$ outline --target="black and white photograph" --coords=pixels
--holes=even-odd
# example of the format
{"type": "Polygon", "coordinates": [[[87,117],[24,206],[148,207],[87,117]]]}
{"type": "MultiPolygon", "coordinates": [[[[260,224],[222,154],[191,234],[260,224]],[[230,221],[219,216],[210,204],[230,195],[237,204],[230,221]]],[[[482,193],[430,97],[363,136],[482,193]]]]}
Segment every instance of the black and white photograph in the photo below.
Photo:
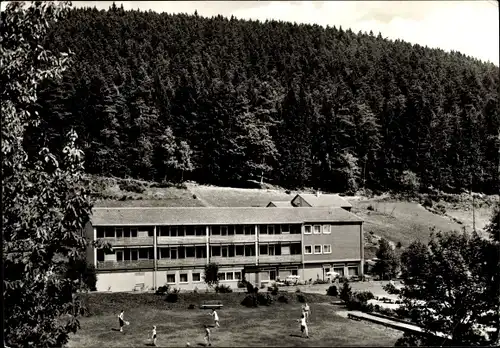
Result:
{"type": "Polygon", "coordinates": [[[2,225],[3,347],[30,347],[435,347],[500,346],[500,37],[498,0],[442,1],[0,1],[1,207],[2,225]]]}

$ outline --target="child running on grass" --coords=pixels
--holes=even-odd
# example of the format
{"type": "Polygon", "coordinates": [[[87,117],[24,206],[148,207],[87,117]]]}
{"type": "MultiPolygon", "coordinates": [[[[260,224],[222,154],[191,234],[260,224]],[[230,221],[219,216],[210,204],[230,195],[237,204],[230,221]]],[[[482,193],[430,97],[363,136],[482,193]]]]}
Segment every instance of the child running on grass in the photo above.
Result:
{"type": "Polygon", "coordinates": [[[205,335],[204,339],[206,343],[206,345],[211,346],[211,333],[209,328],[208,325],[205,325],[205,335]]]}
{"type": "Polygon", "coordinates": [[[308,322],[310,318],[310,308],[308,304],[306,302],[305,305],[303,307],[303,313],[305,314],[306,322],[308,322]]]}
{"type": "Polygon", "coordinates": [[[157,334],[156,330],[156,326],[153,326],[152,334],[151,339],[153,343],[154,346],[156,346],[157,334]]]}
{"type": "Polygon", "coordinates": [[[118,317],[119,318],[120,332],[123,332],[123,327],[125,323],[124,320],[124,310],[122,310],[118,317]]]}
{"type": "Polygon", "coordinates": [[[219,322],[219,317],[216,311],[214,310],[216,309],[212,309],[211,317],[212,316],[214,317],[215,325],[216,327],[220,327],[219,322]]]}
{"type": "Polygon", "coordinates": [[[302,338],[305,333],[306,338],[309,338],[308,331],[308,329],[305,316],[303,313],[301,316],[301,319],[296,320],[299,321],[301,326],[301,330],[302,338]]]}

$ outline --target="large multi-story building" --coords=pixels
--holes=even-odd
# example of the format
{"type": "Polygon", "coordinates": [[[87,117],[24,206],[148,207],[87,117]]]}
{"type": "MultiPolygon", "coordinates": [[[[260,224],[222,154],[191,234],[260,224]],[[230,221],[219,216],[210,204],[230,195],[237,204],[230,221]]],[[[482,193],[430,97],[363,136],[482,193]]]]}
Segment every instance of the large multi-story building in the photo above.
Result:
{"type": "Polygon", "coordinates": [[[363,221],[352,213],[337,207],[284,208],[248,207],[231,208],[227,207],[157,208],[134,207],[130,208],[95,208],[86,232],[90,239],[103,239],[111,243],[113,251],[107,255],[103,250],[90,248],[88,256],[97,268],[97,291],[130,291],[139,285],[150,289],[166,284],[186,290],[204,287],[203,278],[204,266],[210,262],[217,262],[220,270],[220,283],[235,287],[245,273],[246,280],[257,284],[297,274],[301,280],[324,278],[327,272],[332,271],[347,275],[361,275],[363,262],[363,221]]]}

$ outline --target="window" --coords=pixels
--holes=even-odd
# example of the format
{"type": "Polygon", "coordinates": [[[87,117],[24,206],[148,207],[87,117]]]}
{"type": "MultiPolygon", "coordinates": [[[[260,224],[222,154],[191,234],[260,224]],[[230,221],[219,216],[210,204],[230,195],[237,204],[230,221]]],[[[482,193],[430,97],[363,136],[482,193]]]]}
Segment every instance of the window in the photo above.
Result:
{"type": "Polygon", "coordinates": [[[268,225],[267,228],[267,233],[270,234],[274,234],[274,225],[268,225]]]}
{"type": "Polygon", "coordinates": [[[221,248],[221,256],[227,258],[228,256],[228,247],[226,246],[222,247],[221,248]]]}
{"type": "Polygon", "coordinates": [[[276,272],[275,270],[271,270],[270,272],[269,270],[269,279],[272,280],[276,280],[276,272]]]}
{"type": "Polygon", "coordinates": [[[233,272],[227,272],[226,275],[226,280],[233,280],[233,272]]]}
{"type": "Polygon", "coordinates": [[[218,280],[226,280],[225,277],[226,274],[224,273],[218,273],[218,280]]]}
{"type": "Polygon", "coordinates": [[[123,228],[116,228],[116,237],[118,238],[122,238],[123,236],[123,228]]]}
{"type": "Polygon", "coordinates": [[[195,247],[186,247],[186,258],[194,258],[195,256],[195,247]]]}
{"type": "Polygon", "coordinates": [[[188,283],[188,274],[186,273],[181,273],[180,276],[180,283],[188,283]]]}
{"type": "Polygon", "coordinates": [[[97,261],[100,262],[104,261],[104,251],[102,250],[97,250],[97,261]]]}
{"type": "Polygon", "coordinates": [[[96,227],[97,238],[104,238],[105,233],[104,232],[104,228],[100,227],[98,227],[97,229],[96,227]]]}
{"type": "Polygon", "coordinates": [[[173,259],[177,259],[177,248],[171,248],[170,251],[170,258],[173,259]]]}
{"type": "Polygon", "coordinates": [[[123,236],[127,238],[130,238],[130,228],[126,227],[127,228],[124,228],[123,236]]]}
{"type": "Polygon", "coordinates": [[[348,275],[351,276],[358,276],[358,267],[356,266],[351,266],[349,267],[348,268],[348,275]]]}
{"type": "Polygon", "coordinates": [[[292,269],[291,271],[291,275],[296,276],[298,275],[298,270],[296,269],[292,269]]]}
{"type": "Polygon", "coordinates": [[[195,235],[195,231],[193,226],[188,226],[184,227],[186,228],[185,232],[186,236],[193,236],[195,235]]]}
{"type": "Polygon", "coordinates": [[[301,244],[299,243],[293,243],[295,244],[291,244],[290,248],[290,252],[292,255],[296,255],[301,254],[301,244]]]}
{"type": "Polygon", "coordinates": [[[290,245],[285,245],[281,246],[281,254],[284,255],[289,255],[291,254],[290,249],[290,245]]]}
{"type": "Polygon", "coordinates": [[[220,231],[221,236],[227,236],[228,232],[228,230],[227,226],[221,226],[220,231]]]}
{"type": "Polygon", "coordinates": [[[170,258],[170,255],[169,248],[161,248],[160,251],[160,258],[162,259],[166,259],[170,258]]]}
{"type": "Polygon", "coordinates": [[[169,235],[169,227],[167,226],[161,226],[160,229],[160,236],[164,237],[168,237],[169,235]]]}
{"type": "Polygon", "coordinates": [[[154,230],[155,229],[151,228],[149,229],[148,230],[148,236],[150,237],[154,237],[154,230]]]}
{"type": "Polygon", "coordinates": [[[246,225],[245,228],[245,235],[253,235],[254,233],[254,227],[250,225],[246,225]]]}
{"type": "Polygon", "coordinates": [[[175,283],[175,274],[167,274],[167,283],[175,283]]]}
{"type": "Polygon", "coordinates": [[[268,253],[268,246],[266,245],[261,245],[259,249],[259,254],[263,255],[267,255],[268,253]]]}
{"type": "Polygon", "coordinates": [[[268,248],[268,255],[275,255],[275,245],[269,245],[268,248]]]}
{"type": "Polygon", "coordinates": [[[326,254],[330,254],[331,252],[331,245],[323,245],[323,253],[326,254]]]}
{"type": "Polygon", "coordinates": [[[322,246],[320,245],[315,245],[314,248],[314,254],[321,254],[322,252],[322,246]]]}
{"type": "Polygon", "coordinates": [[[131,237],[136,238],[137,236],[138,231],[137,228],[132,228],[131,227],[130,232],[131,237]]]}
{"type": "Polygon", "coordinates": [[[218,246],[213,246],[212,248],[212,252],[211,256],[221,256],[221,248],[218,246]]]}
{"type": "Polygon", "coordinates": [[[331,232],[331,225],[323,225],[323,234],[330,234],[331,232]]]}
{"type": "Polygon", "coordinates": [[[255,246],[253,245],[246,245],[245,248],[245,256],[255,256],[255,246]]]}
{"type": "Polygon", "coordinates": [[[230,245],[228,248],[228,256],[230,257],[234,257],[235,255],[235,249],[234,245],[230,245]]]}
{"type": "Polygon", "coordinates": [[[242,225],[239,225],[235,226],[235,234],[240,234],[240,235],[244,234],[244,227],[242,225]]]}
{"type": "Polygon", "coordinates": [[[288,225],[281,225],[281,232],[284,233],[290,233],[290,226],[288,225]]]}
{"type": "Polygon", "coordinates": [[[178,258],[180,259],[184,259],[185,257],[185,247],[178,247],[178,258]]]}
{"type": "Polygon", "coordinates": [[[234,276],[235,280],[241,280],[241,272],[237,271],[239,272],[234,272],[234,276]]]}
{"type": "Polygon", "coordinates": [[[130,251],[130,259],[134,261],[138,260],[138,251],[137,249],[133,249],[131,250],[130,251]]]}
{"type": "Polygon", "coordinates": [[[196,236],[205,236],[206,234],[206,228],[203,226],[196,226],[195,228],[196,232],[196,236]]]}
{"type": "Polygon", "coordinates": [[[148,250],[149,249],[142,248],[140,249],[139,250],[139,259],[143,259],[141,260],[147,259],[145,260],[149,259],[148,250]]]}
{"type": "Polygon", "coordinates": [[[262,234],[267,234],[267,225],[260,225],[259,229],[259,233],[262,234]]]}
{"type": "Polygon", "coordinates": [[[291,225],[290,228],[290,233],[293,234],[301,234],[301,226],[299,225],[291,225]]]}
{"type": "Polygon", "coordinates": [[[199,273],[192,273],[193,282],[200,282],[201,280],[201,274],[199,273]]]}
{"type": "Polygon", "coordinates": [[[179,226],[178,228],[178,232],[177,232],[179,237],[181,237],[185,236],[185,233],[184,226],[179,226]]]}
{"type": "Polygon", "coordinates": [[[314,225],[314,234],[320,234],[321,232],[321,225],[314,225]]]}
{"type": "Polygon", "coordinates": [[[235,234],[234,231],[234,226],[228,226],[227,234],[231,236],[235,234]]]}
{"type": "Polygon", "coordinates": [[[311,226],[309,225],[305,225],[304,228],[304,234],[309,234],[313,233],[311,231],[311,226]]]}
{"type": "Polygon", "coordinates": [[[109,238],[114,237],[115,237],[115,232],[113,227],[106,227],[105,230],[105,237],[109,238]]]}
{"type": "Polygon", "coordinates": [[[177,226],[171,226],[170,229],[170,235],[171,237],[175,237],[177,236],[177,232],[178,230],[177,226]]]}
{"type": "Polygon", "coordinates": [[[244,246],[242,245],[236,245],[235,249],[236,256],[244,256],[244,246]]]}
{"type": "Polygon", "coordinates": [[[196,258],[206,258],[206,247],[204,246],[196,246],[196,258]]]}
{"type": "Polygon", "coordinates": [[[211,231],[211,235],[220,235],[220,227],[218,226],[212,226],[211,231]]]}
{"type": "Polygon", "coordinates": [[[307,244],[304,248],[304,253],[307,254],[312,254],[312,246],[308,245],[307,244]]]}

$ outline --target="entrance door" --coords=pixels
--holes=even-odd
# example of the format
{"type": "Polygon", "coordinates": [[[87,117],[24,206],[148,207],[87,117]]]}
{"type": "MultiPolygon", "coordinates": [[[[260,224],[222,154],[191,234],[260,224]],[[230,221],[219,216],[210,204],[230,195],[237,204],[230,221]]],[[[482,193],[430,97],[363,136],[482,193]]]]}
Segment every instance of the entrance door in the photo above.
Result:
{"type": "Polygon", "coordinates": [[[271,270],[270,272],[269,270],[269,276],[270,280],[276,280],[276,272],[275,270],[271,270]]]}
{"type": "Polygon", "coordinates": [[[123,261],[123,250],[117,250],[116,253],[116,259],[118,262],[123,261]]]}
{"type": "Polygon", "coordinates": [[[324,267],[323,270],[323,280],[327,280],[332,277],[330,277],[330,276],[326,274],[329,273],[331,269],[329,268],[331,267],[324,267]]]}

